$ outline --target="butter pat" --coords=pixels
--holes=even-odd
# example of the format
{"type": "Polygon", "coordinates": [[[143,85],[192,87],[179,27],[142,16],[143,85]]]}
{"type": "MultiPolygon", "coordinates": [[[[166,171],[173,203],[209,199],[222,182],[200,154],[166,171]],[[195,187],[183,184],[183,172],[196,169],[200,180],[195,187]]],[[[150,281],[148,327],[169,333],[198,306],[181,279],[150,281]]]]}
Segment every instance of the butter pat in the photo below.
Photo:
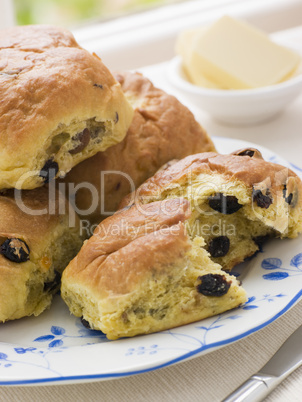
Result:
{"type": "MultiPolygon", "coordinates": [[[[182,55],[186,72],[194,84],[203,86],[204,79],[214,87],[229,89],[243,89],[256,88],[275,84],[284,80],[294,73],[300,62],[300,57],[292,51],[271,41],[263,32],[243,22],[235,20],[231,17],[225,16],[206,29],[195,31],[188,35],[188,47],[182,55]]],[[[185,36],[183,39],[183,49],[185,36]]]]}
{"type": "Polygon", "coordinates": [[[189,80],[196,85],[201,86],[207,88],[212,88],[219,89],[220,87],[216,84],[208,79],[202,74],[198,65],[193,60],[193,44],[196,37],[201,34],[205,33],[205,28],[201,27],[203,28],[192,29],[181,32],[177,39],[176,46],[176,53],[182,57],[183,65],[184,70],[189,80]]]}

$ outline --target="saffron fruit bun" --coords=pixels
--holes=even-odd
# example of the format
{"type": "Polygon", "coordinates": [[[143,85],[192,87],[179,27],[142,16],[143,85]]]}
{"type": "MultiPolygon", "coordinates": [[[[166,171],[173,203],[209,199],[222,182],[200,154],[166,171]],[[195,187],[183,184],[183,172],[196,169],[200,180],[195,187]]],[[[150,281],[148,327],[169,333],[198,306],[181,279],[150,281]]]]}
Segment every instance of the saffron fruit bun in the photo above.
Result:
{"type": "Polygon", "coordinates": [[[260,152],[255,149],[242,149],[230,155],[222,155],[215,153],[205,153],[189,156],[160,171],[144,183],[132,194],[126,197],[121,204],[121,208],[134,203],[143,205],[151,202],[183,197],[189,201],[192,212],[187,228],[193,239],[196,235],[204,237],[205,246],[211,255],[214,262],[218,263],[226,270],[230,270],[235,265],[241,262],[259,250],[259,246],[267,237],[290,238],[296,237],[302,230],[302,184],[300,179],[294,172],[280,165],[265,161],[260,152]]]}
{"type": "Polygon", "coordinates": [[[73,314],[86,320],[91,328],[103,331],[109,339],[114,339],[159,331],[190,323],[228,310],[238,306],[246,301],[246,293],[235,277],[224,272],[219,265],[211,261],[202,237],[192,238],[186,230],[186,226],[191,216],[190,203],[186,200],[177,198],[123,209],[103,221],[96,229],[93,236],[84,244],[80,252],[71,262],[63,273],[62,280],[61,295],[73,314]]]}
{"type": "Polygon", "coordinates": [[[60,277],[63,270],[79,250],[82,244],[79,228],[79,219],[64,198],[59,192],[54,192],[50,200],[47,187],[43,187],[30,191],[26,190],[22,191],[16,196],[12,190],[0,195],[0,322],[17,319],[26,316],[33,315],[37,316],[50,306],[54,294],[60,288],[60,277]]]}
{"type": "Polygon", "coordinates": [[[41,186],[55,177],[66,174],[73,166],[100,151],[104,151],[124,138],[133,116],[133,110],[124,95],[119,84],[97,56],[81,48],[69,31],[53,26],[35,25],[5,29],[0,31],[0,181],[0,189],[10,188],[31,189],[41,186]]]}

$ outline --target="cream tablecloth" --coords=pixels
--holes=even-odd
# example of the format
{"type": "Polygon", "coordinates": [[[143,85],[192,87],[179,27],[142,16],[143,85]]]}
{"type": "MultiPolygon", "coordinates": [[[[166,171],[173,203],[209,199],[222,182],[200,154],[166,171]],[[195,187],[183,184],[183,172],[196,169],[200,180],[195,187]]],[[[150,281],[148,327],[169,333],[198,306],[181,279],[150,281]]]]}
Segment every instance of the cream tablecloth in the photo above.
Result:
{"type": "MultiPolygon", "coordinates": [[[[242,340],[206,355],[159,370],[131,377],[100,382],[54,386],[0,388],[0,401],[20,401],[24,402],[35,401],[68,401],[127,401],[131,402],[142,401],[200,401],[220,401],[265,364],[292,332],[302,324],[302,300],[293,308],[270,325],[242,340]]],[[[245,140],[260,144],[268,148],[297,165],[302,167],[302,96],[300,96],[286,111],[271,121],[257,126],[245,127],[234,127],[221,125],[214,121],[201,111],[191,107],[197,118],[210,134],[245,140]]],[[[266,400],[276,402],[291,401],[302,401],[302,366],[279,386],[266,400]]],[[[182,99],[181,94],[177,93],[167,82],[164,72],[164,64],[144,69],[144,73],[150,77],[158,85],[182,99]]],[[[302,45],[302,28],[291,33],[294,40],[302,45]]]]}

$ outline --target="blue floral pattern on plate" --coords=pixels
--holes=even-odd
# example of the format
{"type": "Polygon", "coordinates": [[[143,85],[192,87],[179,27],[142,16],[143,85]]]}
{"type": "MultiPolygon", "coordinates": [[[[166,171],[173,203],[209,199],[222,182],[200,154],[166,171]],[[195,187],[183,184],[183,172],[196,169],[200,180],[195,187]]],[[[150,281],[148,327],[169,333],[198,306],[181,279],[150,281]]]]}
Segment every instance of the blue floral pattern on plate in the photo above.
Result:
{"type": "MultiPolygon", "coordinates": [[[[191,357],[200,355],[238,340],[267,325],[285,312],[302,297],[302,247],[301,238],[291,240],[275,240],[267,243],[261,253],[236,269],[235,275],[242,281],[250,299],[243,306],[220,315],[195,323],[154,334],[109,342],[102,332],[89,330],[83,326],[80,319],[70,315],[62,300],[57,295],[50,310],[37,317],[30,317],[1,325],[0,360],[0,385],[45,384],[65,381],[66,382],[89,381],[95,379],[104,380],[109,378],[126,376],[157,369],[191,357]]],[[[241,141],[217,138],[216,143],[218,149],[224,153],[238,149],[256,145],[241,141]]],[[[286,162],[262,147],[258,147],[266,159],[280,163],[291,168],[301,175],[300,169],[286,162]]]]}
{"type": "Polygon", "coordinates": [[[302,253],[295,255],[290,262],[290,266],[293,268],[282,267],[282,260],[279,258],[267,258],[262,261],[261,267],[266,270],[273,270],[275,271],[268,274],[263,274],[263,278],[267,280],[281,280],[289,277],[290,276],[302,275],[302,253]]]}

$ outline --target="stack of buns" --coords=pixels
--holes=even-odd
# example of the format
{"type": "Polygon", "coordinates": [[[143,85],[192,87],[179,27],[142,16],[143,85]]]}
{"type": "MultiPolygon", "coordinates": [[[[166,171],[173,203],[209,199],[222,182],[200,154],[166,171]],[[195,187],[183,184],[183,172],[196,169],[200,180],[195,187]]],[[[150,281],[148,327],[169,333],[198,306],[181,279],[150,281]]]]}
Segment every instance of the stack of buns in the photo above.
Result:
{"type": "Polygon", "coordinates": [[[96,55],[92,55],[78,45],[70,32],[51,26],[25,26],[0,31],[0,187],[1,194],[0,231],[1,240],[0,249],[0,322],[34,314],[38,315],[51,304],[52,295],[60,288],[60,275],[70,260],[76,255],[82,244],[79,220],[65,198],[53,186],[45,187],[54,178],[65,174],[74,166],[83,160],[121,141],[125,136],[133,115],[133,110],[113,76],[96,55]]]}
{"type": "MultiPolygon", "coordinates": [[[[60,277],[64,269],[79,250],[87,233],[81,230],[81,223],[73,207],[78,211],[87,211],[88,195],[79,191],[74,202],[71,194],[61,194],[60,183],[55,183],[55,178],[63,178],[74,167],[64,182],[76,186],[84,180],[94,185],[97,192],[101,194],[100,174],[105,171],[121,171],[132,178],[136,187],[153,174],[163,164],[174,158],[181,158],[192,153],[215,149],[213,143],[188,110],[174,98],[157,89],[146,79],[136,74],[127,74],[114,77],[97,55],[91,54],[79,46],[69,31],[55,27],[38,25],[12,28],[0,31],[0,155],[0,201],[2,205],[0,224],[0,280],[2,291],[0,298],[0,321],[3,322],[32,314],[37,315],[50,305],[52,296],[60,287],[60,277]],[[168,146],[173,139],[174,146],[168,146]],[[124,77],[125,81],[122,88],[121,83],[124,77]],[[178,123],[173,119],[178,115],[178,123]]],[[[135,188],[120,182],[121,178],[110,173],[105,179],[106,185],[105,203],[107,209],[114,212],[123,197],[135,188]],[[115,197],[111,197],[112,187],[115,191],[115,197]]],[[[102,218],[100,199],[96,209],[88,214],[83,212],[83,218],[88,218],[90,223],[98,223],[102,218]]]]}
{"type": "Polygon", "coordinates": [[[97,56],[82,49],[68,31],[49,26],[26,26],[3,31],[0,35],[0,126],[1,148],[0,175],[1,209],[0,280],[3,291],[0,297],[0,322],[34,314],[38,315],[50,305],[53,294],[59,289],[62,274],[61,295],[73,314],[82,318],[91,328],[103,331],[111,339],[154,332],[193,322],[239,306],[247,300],[246,292],[236,278],[229,272],[235,265],[257,252],[260,242],[267,237],[296,237],[302,230],[302,183],[295,174],[281,166],[265,161],[256,149],[240,150],[231,155],[220,155],[206,132],[195,119],[192,113],[174,97],[157,88],[140,73],[122,72],[111,73],[97,56]],[[233,232],[215,234],[212,229],[220,226],[224,228],[233,228],[233,232]],[[83,233],[83,225],[90,229],[83,233]]]}

